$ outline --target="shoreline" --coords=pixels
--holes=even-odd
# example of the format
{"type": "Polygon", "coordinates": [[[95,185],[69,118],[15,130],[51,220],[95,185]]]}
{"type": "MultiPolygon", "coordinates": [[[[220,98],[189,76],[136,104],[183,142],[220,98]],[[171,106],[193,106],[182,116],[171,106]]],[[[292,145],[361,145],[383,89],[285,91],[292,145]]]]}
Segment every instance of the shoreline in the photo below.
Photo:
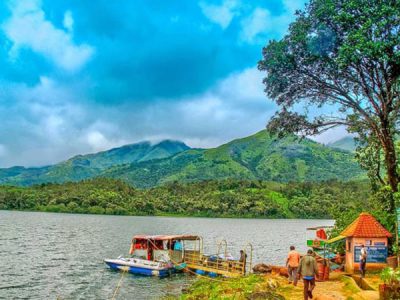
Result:
{"type": "Polygon", "coordinates": [[[285,218],[262,217],[256,216],[206,216],[196,215],[174,214],[118,214],[96,213],[83,212],[63,211],[50,211],[46,210],[16,209],[0,209],[0,211],[21,212],[46,213],[60,214],[83,215],[107,216],[126,217],[150,217],[169,218],[167,217],[176,218],[188,218],[211,219],[240,219],[247,220],[245,219],[258,220],[315,220],[334,221],[333,219],[325,218],[295,218],[297,217],[285,218]]]}

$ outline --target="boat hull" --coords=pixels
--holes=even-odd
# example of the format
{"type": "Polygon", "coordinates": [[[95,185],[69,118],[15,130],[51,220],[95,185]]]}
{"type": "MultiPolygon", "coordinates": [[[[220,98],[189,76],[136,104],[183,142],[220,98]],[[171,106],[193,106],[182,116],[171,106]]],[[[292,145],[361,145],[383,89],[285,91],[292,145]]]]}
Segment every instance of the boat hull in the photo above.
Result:
{"type": "Polygon", "coordinates": [[[128,272],[133,274],[145,276],[167,277],[174,272],[174,268],[162,266],[158,263],[150,261],[140,260],[111,259],[105,259],[104,261],[111,269],[128,272]]]}

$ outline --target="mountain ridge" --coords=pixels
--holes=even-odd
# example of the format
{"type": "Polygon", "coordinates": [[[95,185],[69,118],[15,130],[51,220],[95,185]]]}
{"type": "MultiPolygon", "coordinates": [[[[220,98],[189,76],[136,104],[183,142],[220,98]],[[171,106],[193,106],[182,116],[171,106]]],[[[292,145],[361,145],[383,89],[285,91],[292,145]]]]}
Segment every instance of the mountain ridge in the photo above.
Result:
{"type": "Polygon", "coordinates": [[[190,182],[227,178],[253,180],[264,180],[280,182],[299,181],[317,181],[333,179],[350,180],[364,175],[356,162],[352,153],[343,150],[331,148],[306,138],[300,139],[294,135],[288,136],[282,139],[278,139],[270,135],[265,129],[250,136],[233,140],[218,147],[207,149],[193,149],[181,142],[166,140],[152,146],[147,142],[128,145],[92,154],[82,156],[78,155],[58,164],[41,168],[22,169],[18,168],[0,169],[0,184],[29,185],[51,182],[60,183],[68,181],[77,181],[97,177],[115,178],[123,180],[137,187],[147,188],[175,181],[190,182]]]}
{"type": "Polygon", "coordinates": [[[29,167],[17,166],[0,169],[0,184],[5,184],[28,185],[49,182],[61,183],[67,181],[77,181],[94,177],[103,170],[112,166],[121,164],[167,157],[184,150],[191,148],[181,141],[168,140],[164,140],[157,143],[152,143],[148,141],[144,141],[113,148],[95,153],[83,154],[79,154],[59,163],[52,165],[40,167],[29,167]]]}
{"type": "Polygon", "coordinates": [[[296,181],[318,181],[332,179],[347,180],[362,177],[363,173],[356,162],[352,153],[338,149],[333,149],[308,139],[300,139],[293,135],[282,139],[277,139],[270,136],[267,131],[263,130],[251,136],[234,140],[215,148],[207,149],[193,149],[178,153],[169,158],[141,163],[123,165],[112,167],[104,171],[101,176],[121,179],[139,187],[151,187],[175,181],[189,182],[204,180],[235,178],[233,179],[265,180],[281,182],[296,181]]]}

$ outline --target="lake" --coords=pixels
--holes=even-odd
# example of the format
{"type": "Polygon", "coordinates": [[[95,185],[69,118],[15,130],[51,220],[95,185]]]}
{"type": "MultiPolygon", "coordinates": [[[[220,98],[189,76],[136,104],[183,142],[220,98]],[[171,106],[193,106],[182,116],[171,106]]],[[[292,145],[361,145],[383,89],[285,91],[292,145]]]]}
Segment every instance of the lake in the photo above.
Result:
{"type": "MultiPolygon", "coordinates": [[[[253,263],[262,262],[283,265],[290,245],[294,245],[302,252],[306,251],[306,227],[334,224],[332,220],[297,220],[194,218],[150,217],[90,215],[0,211],[0,298],[5,299],[90,299],[110,299],[121,277],[121,273],[109,270],[103,262],[103,258],[115,258],[122,254],[127,255],[132,236],[136,234],[178,234],[189,233],[203,236],[205,252],[216,253],[216,243],[225,238],[229,244],[229,252],[236,256],[246,243],[251,242],[254,248],[253,263]]],[[[118,299],[156,299],[166,295],[178,295],[183,287],[195,279],[182,273],[165,279],[142,277],[127,274],[122,280],[118,299]]]]}

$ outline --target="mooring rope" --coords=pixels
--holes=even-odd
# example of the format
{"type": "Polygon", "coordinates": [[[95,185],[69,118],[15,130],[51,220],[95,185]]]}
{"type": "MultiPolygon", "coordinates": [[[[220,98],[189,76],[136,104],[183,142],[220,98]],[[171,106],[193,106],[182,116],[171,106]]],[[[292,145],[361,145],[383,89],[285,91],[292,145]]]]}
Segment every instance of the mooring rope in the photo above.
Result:
{"type": "Polygon", "coordinates": [[[120,288],[122,284],[122,281],[124,277],[125,273],[127,273],[127,271],[123,269],[121,269],[122,273],[117,285],[115,289],[112,297],[111,300],[115,300],[119,292],[120,288]]]}

